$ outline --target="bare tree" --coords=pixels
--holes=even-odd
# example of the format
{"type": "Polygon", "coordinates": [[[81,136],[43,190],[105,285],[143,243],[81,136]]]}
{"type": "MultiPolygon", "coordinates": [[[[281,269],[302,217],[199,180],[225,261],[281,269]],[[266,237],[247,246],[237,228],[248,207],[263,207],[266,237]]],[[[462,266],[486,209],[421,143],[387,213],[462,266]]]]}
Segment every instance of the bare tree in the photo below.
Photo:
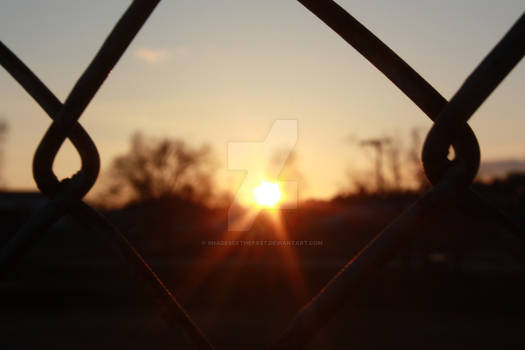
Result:
{"type": "Polygon", "coordinates": [[[211,149],[207,146],[202,146],[198,148],[194,148],[188,145],[183,141],[178,139],[148,139],[139,133],[135,133],[131,139],[131,148],[127,154],[117,157],[113,162],[109,172],[112,184],[109,191],[114,195],[130,197],[135,200],[145,200],[172,197],[177,197],[197,201],[206,201],[211,197],[213,188],[212,177],[215,166],[211,153],[211,149]]]}

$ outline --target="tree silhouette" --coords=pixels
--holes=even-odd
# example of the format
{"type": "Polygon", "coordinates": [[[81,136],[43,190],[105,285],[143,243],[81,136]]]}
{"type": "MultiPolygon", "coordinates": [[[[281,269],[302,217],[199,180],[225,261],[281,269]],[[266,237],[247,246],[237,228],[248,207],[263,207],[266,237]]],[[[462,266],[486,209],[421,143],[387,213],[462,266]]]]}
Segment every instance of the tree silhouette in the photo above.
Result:
{"type": "Polygon", "coordinates": [[[212,196],[212,177],[215,166],[211,153],[211,148],[205,145],[195,149],[179,139],[158,139],[146,138],[140,133],[135,133],[131,139],[131,147],[127,154],[118,157],[113,161],[109,173],[111,180],[110,193],[115,196],[126,197],[136,201],[173,197],[205,202],[212,196]]]}

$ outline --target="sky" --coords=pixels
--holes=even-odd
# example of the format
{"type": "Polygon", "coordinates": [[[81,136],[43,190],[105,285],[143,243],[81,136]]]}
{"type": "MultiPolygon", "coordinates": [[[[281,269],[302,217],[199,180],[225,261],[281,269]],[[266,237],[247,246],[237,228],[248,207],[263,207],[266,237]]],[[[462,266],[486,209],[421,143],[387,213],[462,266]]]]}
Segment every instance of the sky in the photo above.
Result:
{"type": "MultiPolygon", "coordinates": [[[[196,146],[206,143],[212,146],[219,164],[217,175],[218,188],[236,190],[243,172],[228,169],[228,144],[232,142],[263,142],[274,122],[281,119],[297,121],[297,141],[293,150],[295,166],[301,174],[297,189],[303,198],[328,198],[347,186],[348,173],[367,177],[373,168],[372,153],[359,146],[359,140],[386,135],[398,137],[408,147],[411,128],[418,128],[425,132],[432,126],[427,117],[387,79],[336,34],[295,0],[163,0],[157,7],[80,119],[81,123],[97,144],[102,160],[102,179],[114,157],[127,151],[131,134],[136,131],[155,137],[181,138],[196,146]]],[[[524,1],[431,1],[427,0],[381,1],[341,1],[341,5],[395,51],[447,98],[451,97],[469,74],[525,10],[524,1]]],[[[0,15],[0,39],[22,59],[63,102],[130,1],[2,0],[0,15]]],[[[525,161],[523,130],[525,126],[525,64],[521,62],[473,116],[470,123],[480,141],[482,162],[512,159],[525,161]]],[[[9,127],[4,154],[3,176],[10,189],[35,189],[31,168],[33,154],[50,121],[43,111],[4,70],[0,68],[0,116],[7,120],[9,127]]],[[[79,169],[79,159],[72,147],[66,143],[57,157],[54,167],[59,177],[68,177],[79,169]]],[[[91,191],[96,192],[103,180],[91,191]]]]}

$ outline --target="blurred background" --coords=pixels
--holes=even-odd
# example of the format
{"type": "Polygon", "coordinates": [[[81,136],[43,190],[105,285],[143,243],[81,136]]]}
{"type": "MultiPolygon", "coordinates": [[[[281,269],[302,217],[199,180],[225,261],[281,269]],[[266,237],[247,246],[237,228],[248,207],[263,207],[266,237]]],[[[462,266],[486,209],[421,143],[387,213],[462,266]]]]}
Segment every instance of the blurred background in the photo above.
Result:
{"type": "MultiPolygon", "coordinates": [[[[99,180],[85,199],[118,226],[143,255],[218,348],[262,348],[279,335],[298,309],[323,287],[339,269],[430,186],[420,165],[421,148],[432,122],[365,59],[296,1],[183,0],[161,2],[79,120],[97,144],[103,164],[99,180]],[[277,177],[262,177],[239,194],[247,172],[228,169],[228,144],[235,142],[263,142],[276,120],[297,120],[297,143],[289,153],[278,147],[254,161],[265,169],[284,163],[277,177]],[[229,230],[229,211],[236,198],[254,221],[243,231],[229,230]],[[285,182],[296,183],[297,206],[285,207],[285,182]]],[[[523,346],[525,271],[503,248],[506,231],[476,211],[462,212],[452,204],[423,218],[422,233],[391,262],[374,282],[362,287],[310,345],[310,349],[350,347],[373,349],[385,346],[412,348],[483,348],[523,346]]],[[[65,217],[52,228],[0,285],[0,333],[8,348],[149,348],[165,346],[185,347],[183,334],[165,326],[155,308],[109,246],[107,238],[65,217]]],[[[338,2],[426,78],[447,100],[523,12],[523,1],[443,1],[338,2]]],[[[3,0],[0,15],[1,40],[63,101],[130,1],[93,2],[3,0]]],[[[470,123],[480,142],[482,163],[473,188],[485,199],[523,227],[525,216],[525,160],[523,130],[525,67],[521,62],[478,110],[470,123]]],[[[51,120],[6,71],[0,70],[0,216],[3,224],[0,243],[4,245],[46,200],[37,190],[30,171],[33,154],[51,120]]],[[[53,165],[58,177],[69,177],[80,168],[79,156],[67,140],[53,165]]]]}

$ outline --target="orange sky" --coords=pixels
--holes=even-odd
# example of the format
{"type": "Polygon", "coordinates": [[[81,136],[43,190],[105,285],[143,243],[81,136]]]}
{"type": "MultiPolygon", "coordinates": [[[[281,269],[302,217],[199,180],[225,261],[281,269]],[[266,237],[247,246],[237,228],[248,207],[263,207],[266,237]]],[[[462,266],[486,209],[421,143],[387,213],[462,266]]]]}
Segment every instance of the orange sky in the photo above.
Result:
{"type": "MultiPolygon", "coordinates": [[[[252,142],[263,141],[276,119],[297,119],[296,167],[302,175],[298,186],[302,197],[330,197],[346,184],[346,171],[367,177],[373,165],[370,152],[364,152],[355,140],[385,135],[398,135],[408,147],[410,128],[417,127],[428,130],[430,123],[423,113],[353,49],[296,1],[212,0],[163,1],[159,6],[96,96],[80,120],[99,147],[104,172],[113,157],[126,151],[131,133],[139,129],[146,135],[182,138],[196,145],[205,142],[212,145],[220,165],[217,178],[222,189],[234,189],[243,173],[227,170],[227,143],[238,141],[252,142]]],[[[340,1],[343,6],[391,47],[446,97],[450,98],[467,76],[525,9],[522,1],[489,2],[469,1],[385,1],[376,2],[340,1]]],[[[5,0],[0,15],[1,39],[63,100],[130,1],[92,2],[5,0]]],[[[483,160],[506,158],[525,159],[523,135],[525,102],[525,66],[522,61],[472,118],[471,124],[479,139],[483,160]]],[[[4,70],[0,70],[0,114],[8,121],[10,129],[5,150],[4,177],[11,188],[34,188],[31,172],[32,154],[50,122],[44,113],[4,70]]],[[[78,169],[78,157],[67,144],[58,157],[55,167],[60,176],[69,176],[78,169]]]]}

